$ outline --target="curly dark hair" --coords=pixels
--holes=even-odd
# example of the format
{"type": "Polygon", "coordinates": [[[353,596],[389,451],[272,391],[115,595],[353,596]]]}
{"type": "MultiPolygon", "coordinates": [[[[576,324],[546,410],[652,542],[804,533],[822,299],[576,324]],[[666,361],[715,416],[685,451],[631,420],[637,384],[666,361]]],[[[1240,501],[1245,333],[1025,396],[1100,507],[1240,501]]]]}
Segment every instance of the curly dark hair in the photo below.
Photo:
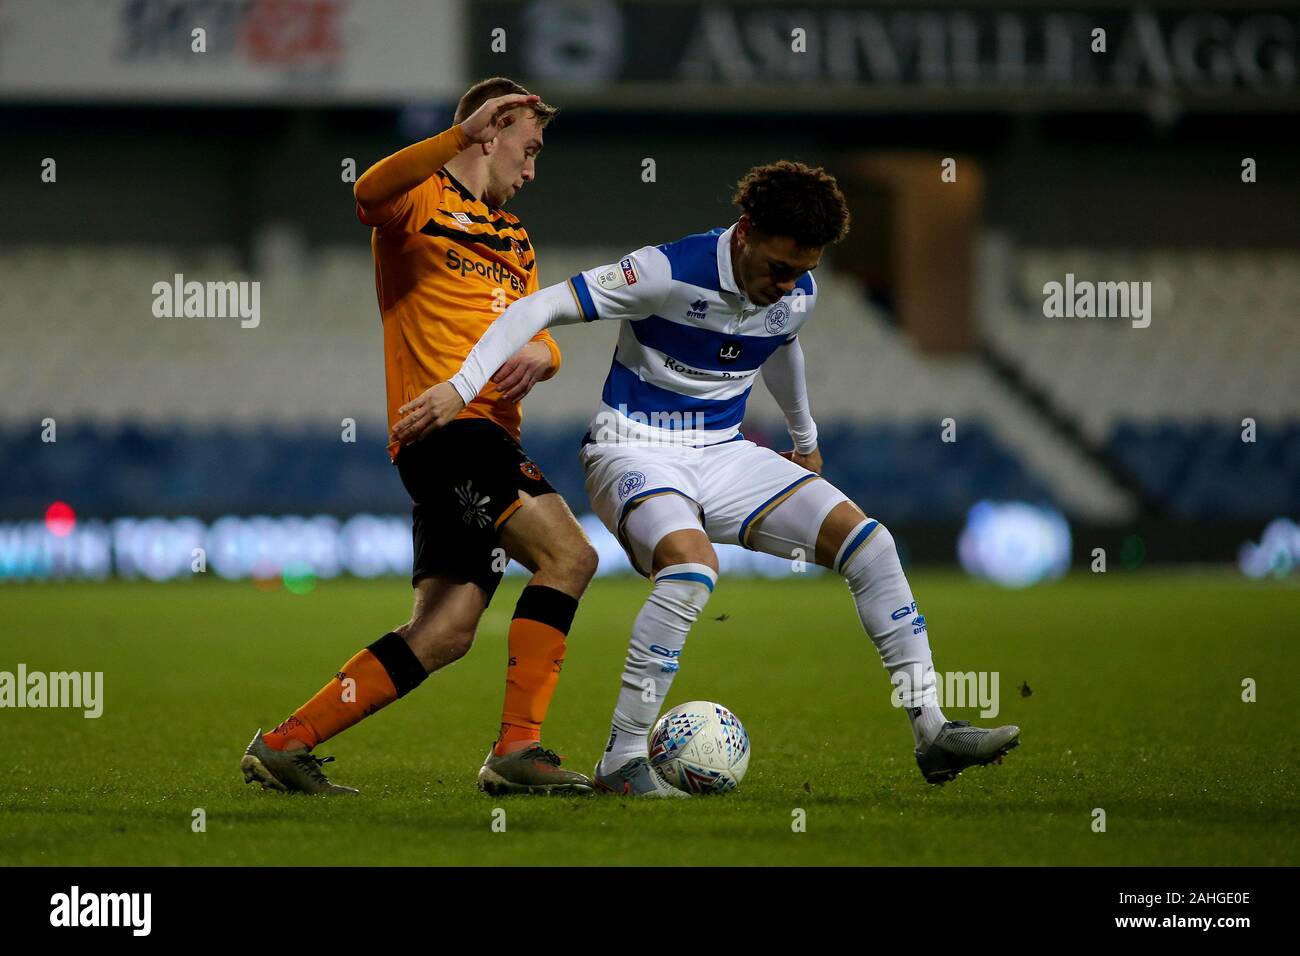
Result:
{"type": "Polygon", "coordinates": [[[802,248],[819,248],[841,240],[847,235],[850,219],[847,204],[835,178],[820,167],[813,167],[797,162],[784,160],[753,168],[738,181],[733,199],[758,231],[771,236],[789,236],[802,248]]]}

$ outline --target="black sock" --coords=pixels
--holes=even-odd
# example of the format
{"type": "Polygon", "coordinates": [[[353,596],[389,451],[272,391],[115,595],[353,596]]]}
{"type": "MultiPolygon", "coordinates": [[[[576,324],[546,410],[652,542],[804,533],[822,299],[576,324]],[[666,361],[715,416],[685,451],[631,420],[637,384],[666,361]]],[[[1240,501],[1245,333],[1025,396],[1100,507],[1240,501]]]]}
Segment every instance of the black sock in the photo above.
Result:
{"type": "Polygon", "coordinates": [[[395,687],[399,698],[404,696],[424,681],[428,675],[423,664],[414,653],[404,638],[395,632],[388,632],[366,648],[371,651],[384,667],[395,687]]]}
{"type": "Polygon", "coordinates": [[[569,631],[578,606],[578,600],[559,590],[545,585],[528,585],[523,590],[516,605],[513,618],[523,618],[547,625],[566,635],[569,631]]]}

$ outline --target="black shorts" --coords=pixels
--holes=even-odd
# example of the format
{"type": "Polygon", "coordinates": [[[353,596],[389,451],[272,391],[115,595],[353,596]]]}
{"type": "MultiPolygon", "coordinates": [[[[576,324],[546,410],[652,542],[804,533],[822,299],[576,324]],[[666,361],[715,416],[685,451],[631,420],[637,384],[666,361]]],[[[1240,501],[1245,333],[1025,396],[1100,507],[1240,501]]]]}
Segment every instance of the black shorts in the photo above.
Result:
{"type": "Polygon", "coordinates": [[[402,481],[413,502],[413,586],[427,576],[445,576],[474,582],[484,589],[489,600],[499,584],[506,562],[496,551],[500,527],[521,504],[520,490],[534,497],[556,491],[506,430],[487,419],[458,419],[400,450],[395,461],[402,481]]]}

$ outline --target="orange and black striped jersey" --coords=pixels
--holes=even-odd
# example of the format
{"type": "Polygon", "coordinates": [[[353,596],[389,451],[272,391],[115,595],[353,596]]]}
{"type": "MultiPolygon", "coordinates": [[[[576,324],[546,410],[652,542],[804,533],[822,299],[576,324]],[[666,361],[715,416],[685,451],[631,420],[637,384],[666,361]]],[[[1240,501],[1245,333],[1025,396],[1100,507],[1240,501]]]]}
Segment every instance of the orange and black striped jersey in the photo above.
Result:
{"type": "MultiPolygon", "coordinates": [[[[536,257],[525,229],[516,217],[478,199],[443,167],[435,175],[393,201],[385,222],[369,222],[358,207],[363,222],[373,226],[372,244],[378,300],[383,322],[388,421],[390,429],[400,417],[397,410],[433,385],[450,379],[486,330],[511,302],[539,289],[536,257]]],[[[519,403],[503,400],[495,384],[489,382],[457,418],[488,418],[519,439],[521,417],[519,403]]],[[[545,329],[532,340],[544,342],[552,352],[552,367],[545,377],[553,376],[560,363],[559,348],[545,329]]],[[[389,445],[390,456],[395,457],[400,446],[394,442],[389,445]]]]}

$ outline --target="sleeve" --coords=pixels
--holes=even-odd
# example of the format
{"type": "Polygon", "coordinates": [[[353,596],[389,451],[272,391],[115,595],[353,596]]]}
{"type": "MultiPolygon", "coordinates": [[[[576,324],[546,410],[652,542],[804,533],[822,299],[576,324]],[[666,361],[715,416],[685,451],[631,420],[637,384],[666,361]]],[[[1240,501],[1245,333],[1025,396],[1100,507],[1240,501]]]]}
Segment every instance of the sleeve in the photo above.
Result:
{"type": "Polygon", "coordinates": [[[377,162],[358,178],[353,190],[358,218],[364,224],[377,228],[393,229],[409,221],[417,188],[424,186],[445,163],[471,145],[460,127],[456,125],[438,135],[411,145],[377,162]]]}
{"type": "Polygon", "coordinates": [[[817,285],[811,273],[807,273],[800,280],[791,299],[791,320],[785,340],[786,344],[794,343],[800,330],[810,317],[816,305],[817,299],[817,285]]]}
{"type": "Polygon", "coordinates": [[[762,367],[762,374],[765,384],[782,410],[796,450],[801,454],[808,454],[817,447],[817,430],[811,414],[805,375],[805,361],[801,346],[796,337],[778,348],[762,367]]]}
{"type": "Polygon", "coordinates": [[[357,203],[357,218],[365,225],[371,226],[385,233],[402,232],[414,232],[428,220],[429,198],[436,209],[439,199],[440,185],[436,177],[402,193],[381,207],[373,207],[367,210],[357,203]]]}
{"type": "Polygon", "coordinates": [[[652,246],[645,246],[616,262],[576,274],[566,283],[583,321],[606,320],[638,320],[659,311],[671,286],[671,265],[662,251],[652,246]]]}
{"type": "MultiPolygon", "coordinates": [[[[548,380],[558,373],[562,360],[562,354],[558,344],[547,330],[543,329],[529,341],[540,342],[547,346],[551,355],[551,366],[541,377],[540,381],[548,380]]],[[[539,270],[534,253],[534,264],[526,284],[525,295],[531,295],[539,290],[539,270]]]]}
{"type": "Polygon", "coordinates": [[[573,300],[568,283],[551,286],[514,301],[497,320],[491,323],[484,335],[469,353],[458,372],[449,380],[466,404],[473,400],[499,368],[527,342],[550,326],[580,322],[581,315],[573,300]]]}

